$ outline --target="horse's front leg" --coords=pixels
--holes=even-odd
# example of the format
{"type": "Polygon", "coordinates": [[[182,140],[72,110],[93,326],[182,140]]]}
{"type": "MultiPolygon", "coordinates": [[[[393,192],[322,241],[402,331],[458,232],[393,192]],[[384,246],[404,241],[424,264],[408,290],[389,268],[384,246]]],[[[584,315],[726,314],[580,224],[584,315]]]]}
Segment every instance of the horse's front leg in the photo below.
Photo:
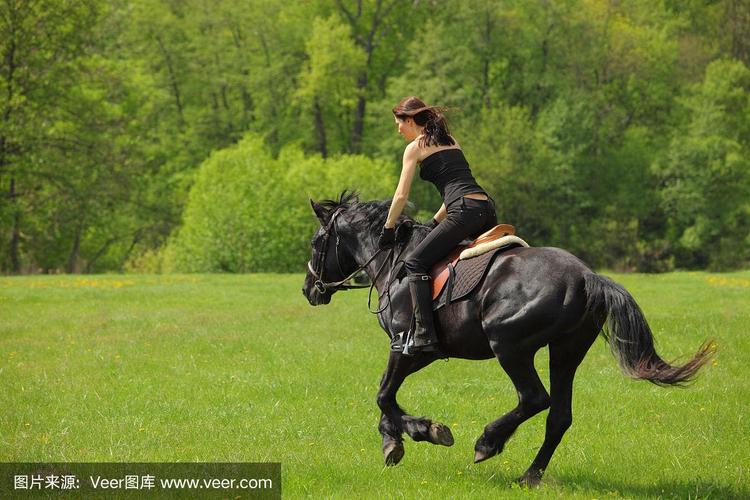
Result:
{"type": "Polygon", "coordinates": [[[402,418],[402,424],[406,433],[416,442],[425,441],[435,444],[447,446],[452,446],[455,442],[449,427],[439,422],[433,421],[424,417],[416,417],[405,414],[402,418]]]}
{"type": "Polygon", "coordinates": [[[406,377],[433,362],[437,357],[432,353],[426,353],[416,356],[405,356],[397,352],[391,352],[386,370],[381,380],[380,388],[377,397],[377,403],[382,412],[379,428],[382,438],[382,448],[386,465],[395,465],[403,458],[404,452],[402,435],[404,431],[415,441],[427,441],[448,446],[453,445],[453,438],[448,428],[442,424],[430,421],[429,419],[407,415],[399,406],[396,400],[396,394],[406,377]]]}

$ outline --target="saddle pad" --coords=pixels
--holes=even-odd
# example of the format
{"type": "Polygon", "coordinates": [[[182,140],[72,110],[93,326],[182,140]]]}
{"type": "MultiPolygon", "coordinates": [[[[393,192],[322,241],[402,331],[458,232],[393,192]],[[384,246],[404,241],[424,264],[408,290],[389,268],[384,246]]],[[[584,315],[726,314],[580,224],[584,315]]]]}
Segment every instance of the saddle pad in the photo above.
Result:
{"type": "Polygon", "coordinates": [[[464,249],[460,254],[459,258],[460,260],[469,259],[490,251],[495,248],[500,248],[506,246],[511,243],[517,243],[521,246],[528,247],[529,245],[522,239],[514,235],[507,235],[500,238],[476,244],[464,249]]]}
{"type": "Polygon", "coordinates": [[[458,300],[466,296],[472,292],[481,281],[490,265],[495,255],[511,248],[522,246],[519,243],[513,242],[507,245],[492,250],[471,259],[460,260],[454,265],[449,265],[450,275],[437,300],[433,300],[433,310],[436,310],[443,306],[458,300]]]}

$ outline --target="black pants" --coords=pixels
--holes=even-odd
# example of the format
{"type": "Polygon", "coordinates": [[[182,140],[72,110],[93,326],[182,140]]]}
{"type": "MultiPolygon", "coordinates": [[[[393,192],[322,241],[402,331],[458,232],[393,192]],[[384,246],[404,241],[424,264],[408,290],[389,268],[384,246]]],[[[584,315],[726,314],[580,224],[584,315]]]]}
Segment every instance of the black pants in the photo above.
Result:
{"type": "Polygon", "coordinates": [[[473,239],[488,230],[497,225],[497,220],[494,203],[491,199],[483,200],[461,197],[446,207],[447,215],[406,258],[404,263],[408,274],[428,274],[431,267],[454,249],[463,239],[473,239]]]}

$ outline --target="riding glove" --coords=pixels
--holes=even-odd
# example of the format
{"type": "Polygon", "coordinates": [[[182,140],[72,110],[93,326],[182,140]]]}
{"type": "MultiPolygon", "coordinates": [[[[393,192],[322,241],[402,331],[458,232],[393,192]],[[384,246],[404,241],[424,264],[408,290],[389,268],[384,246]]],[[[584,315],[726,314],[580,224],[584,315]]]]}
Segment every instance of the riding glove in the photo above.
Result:
{"type": "Polygon", "coordinates": [[[434,218],[432,218],[431,221],[426,224],[426,226],[430,228],[431,230],[436,228],[438,226],[439,222],[434,218]]]}
{"type": "Polygon", "coordinates": [[[383,227],[383,228],[378,241],[378,247],[383,250],[386,250],[393,247],[395,243],[395,228],[391,228],[383,227]]]}

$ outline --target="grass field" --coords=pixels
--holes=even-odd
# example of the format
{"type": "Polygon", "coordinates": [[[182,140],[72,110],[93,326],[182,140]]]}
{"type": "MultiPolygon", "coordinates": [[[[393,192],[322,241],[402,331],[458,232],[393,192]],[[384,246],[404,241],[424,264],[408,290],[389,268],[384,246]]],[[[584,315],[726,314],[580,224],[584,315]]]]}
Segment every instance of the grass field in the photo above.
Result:
{"type": "MultiPolygon", "coordinates": [[[[610,275],[634,294],[656,334],[658,352],[668,359],[692,354],[704,339],[716,338],[720,352],[690,389],[665,389],[623,377],[603,340],[596,341],[577,374],[574,399],[574,422],[553,458],[541,488],[530,492],[511,484],[529,465],[543,439],[545,411],[522,426],[500,456],[473,466],[473,446],[484,425],[516,405],[515,391],[496,361],[471,362],[458,360],[438,362],[409,378],[400,393],[400,404],[415,415],[425,415],[450,425],[457,441],[451,449],[407,440],[404,460],[395,468],[383,468],[375,396],[387,354],[387,338],[366,308],[366,290],[338,293],[329,306],[310,307],[301,293],[302,275],[51,276],[0,278],[0,461],[281,461],[284,497],[560,498],[750,498],[750,272],[720,274],[610,275]]],[[[543,381],[549,382],[544,350],[536,359],[543,381]]]]}

